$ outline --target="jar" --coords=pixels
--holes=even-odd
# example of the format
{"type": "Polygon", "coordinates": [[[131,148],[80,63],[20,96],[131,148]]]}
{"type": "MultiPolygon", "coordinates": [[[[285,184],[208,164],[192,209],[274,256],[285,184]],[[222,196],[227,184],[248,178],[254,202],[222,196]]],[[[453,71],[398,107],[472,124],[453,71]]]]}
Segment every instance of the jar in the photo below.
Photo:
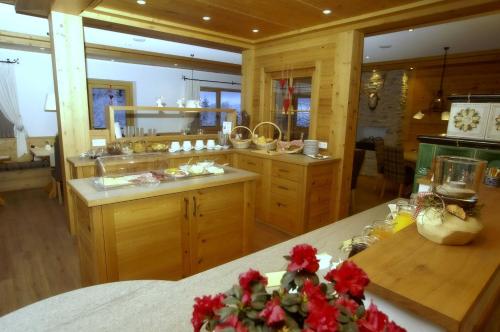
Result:
{"type": "Polygon", "coordinates": [[[144,153],[146,150],[146,143],[143,141],[137,141],[133,143],[133,149],[134,153],[144,153]]]}

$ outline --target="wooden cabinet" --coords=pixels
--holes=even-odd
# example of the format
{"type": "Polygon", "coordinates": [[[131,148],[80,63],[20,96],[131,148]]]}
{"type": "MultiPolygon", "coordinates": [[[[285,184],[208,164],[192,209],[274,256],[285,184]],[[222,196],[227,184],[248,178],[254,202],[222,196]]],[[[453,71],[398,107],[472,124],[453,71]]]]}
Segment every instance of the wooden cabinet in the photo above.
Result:
{"type": "Polygon", "coordinates": [[[75,197],[77,229],[77,235],[80,257],[82,284],[86,286],[101,283],[115,281],[145,279],[176,280],[208,269],[245,255],[248,251],[248,244],[254,218],[254,181],[246,181],[183,192],[92,207],[87,207],[80,197],[75,197]]]}
{"type": "Polygon", "coordinates": [[[322,163],[300,164],[286,161],[286,156],[277,160],[265,156],[241,154],[236,155],[237,160],[236,167],[261,174],[261,179],[257,181],[256,190],[256,217],[260,221],[290,235],[298,235],[325,225],[335,219],[336,208],[334,198],[334,178],[337,173],[338,162],[334,160],[322,163]]]}

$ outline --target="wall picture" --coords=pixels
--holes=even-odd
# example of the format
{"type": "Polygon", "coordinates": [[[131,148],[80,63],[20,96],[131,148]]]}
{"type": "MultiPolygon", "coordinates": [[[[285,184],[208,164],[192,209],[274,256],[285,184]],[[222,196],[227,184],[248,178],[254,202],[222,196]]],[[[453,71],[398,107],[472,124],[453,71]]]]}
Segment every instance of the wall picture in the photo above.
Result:
{"type": "Polygon", "coordinates": [[[486,132],[490,109],[490,103],[453,103],[451,106],[447,132],[447,136],[456,137],[460,137],[480,139],[484,139],[486,132]]]}
{"type": "Polygon", "coordinates": [[[500,141],[500,103],[495,103],[497,104],[491,104],[491,108],[488,121],[485,139],[488,140],[500,141]]]}

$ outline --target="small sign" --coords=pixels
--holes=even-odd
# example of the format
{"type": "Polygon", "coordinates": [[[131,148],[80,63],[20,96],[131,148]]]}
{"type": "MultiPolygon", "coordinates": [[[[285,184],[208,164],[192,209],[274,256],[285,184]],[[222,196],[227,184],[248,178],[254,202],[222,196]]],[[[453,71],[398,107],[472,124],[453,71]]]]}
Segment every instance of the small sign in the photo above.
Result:
{"type": "Polygon", "coordinates": [[[92,139],[92,146],[95,147],[105,147],[106,145],[106,139],[92,139]]]}
{"type": "Polygon", "coordinates": [[[230,134],[232,130],[232,122],[226,121],[223,122],[222,130],[223,134],[230,134]]]}

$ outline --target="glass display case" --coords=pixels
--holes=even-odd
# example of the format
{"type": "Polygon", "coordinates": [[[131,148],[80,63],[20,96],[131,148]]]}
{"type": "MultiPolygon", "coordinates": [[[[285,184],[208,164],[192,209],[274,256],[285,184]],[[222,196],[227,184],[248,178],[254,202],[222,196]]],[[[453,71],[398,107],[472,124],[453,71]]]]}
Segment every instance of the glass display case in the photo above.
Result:
{"type": "Polygon", "coordinates": [[[97,176],[94,180],[95,187],[100,190],[106,190],[110,189],[136,185],[151,186],[157,185],[162,182],[175,181],[184,178],[188,178],[197,176],[216,175],[223,174],[228,171],[221,166],[210,160],[201,161],[193,163],[189,162],[178,167],[166,168],[163,160],[160,160],[159,154],[153,153],[146,153],[142,154],[105,156],[96,159],[97,172],[97,176]]]}

